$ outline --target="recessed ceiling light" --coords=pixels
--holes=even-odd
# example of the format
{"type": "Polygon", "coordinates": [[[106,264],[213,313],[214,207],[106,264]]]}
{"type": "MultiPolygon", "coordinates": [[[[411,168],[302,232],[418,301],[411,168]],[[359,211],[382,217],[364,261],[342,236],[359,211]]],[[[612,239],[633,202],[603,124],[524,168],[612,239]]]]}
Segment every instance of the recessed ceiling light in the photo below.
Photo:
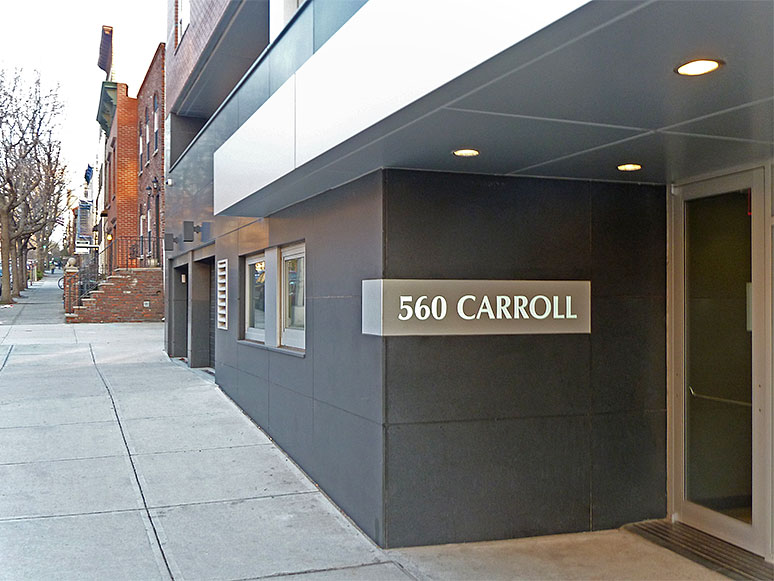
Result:
{"type": "Polygon", "coordinates": [[[674,69],[676,73],[685,76],[699,76],[716,70],[724,64],[725,64],[722,60],[705,59],[700,59],[687,62],[674,69]]]}
{"type": "Polygon", "coordinates": [[[461,157],[474,157],[479,155],[480,153],[478,150],[469,148],[465,148],[461,149],[457,149],[452,152],[454,156],[461,157]]]}
{"type": "Polygon", "coordinates": [[[616,166],[619,171],[626,172],[637,171],[642,169],[642,166],[640,164],[632,163],[627,163],[616,166]]]}

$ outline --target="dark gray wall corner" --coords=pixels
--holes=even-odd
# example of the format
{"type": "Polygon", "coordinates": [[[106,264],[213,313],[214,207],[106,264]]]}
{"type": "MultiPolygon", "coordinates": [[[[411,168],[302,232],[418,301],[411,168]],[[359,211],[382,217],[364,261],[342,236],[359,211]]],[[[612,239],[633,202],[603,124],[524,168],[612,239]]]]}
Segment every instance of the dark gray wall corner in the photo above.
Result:
{"type": "Polygon", "coordinates": [[[229,259],[229,331],[219,331],[216,347],[216,377],[223,389],[296,461],[367,534],[381,543],[382,535],[383,440],[382,340],[376,337],[362,335],[360,326],[361,280],[381,277],[383,244],[381,176],[378,172],[292,207],[268,218],[217,238],[217,257],[229,259]],[[303,358],[268,350],[241,339],[242,294],[244,257],[272,246],[280,246],[305,241],[307,267],[306,346],[303,358]]]}
{"type": "Polygon", "coordinates": [[[385,178],[386,278],[573,279],[592,280],[592,335],[445,337],[391,337],[386,339],[386,385],[387,547],[491,539],[615,527],[630,521],[666,515],[666,348],[665,344],[666,242],[666,201],[663,187],[543,180],[388,170],[385,178]]]}

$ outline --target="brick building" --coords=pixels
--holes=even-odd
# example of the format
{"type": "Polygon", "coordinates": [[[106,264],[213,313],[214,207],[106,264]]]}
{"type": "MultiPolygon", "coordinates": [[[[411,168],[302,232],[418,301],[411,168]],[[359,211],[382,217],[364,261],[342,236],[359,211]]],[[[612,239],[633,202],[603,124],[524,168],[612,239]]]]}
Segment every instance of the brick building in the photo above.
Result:
{"type": "Polygon", "coordinates": [[[65,308],[68,313],[67,322],[113,322],[159,320],[163,317],[163,287],[160,242],[164,235],[164,108],[165,43],[158,45],[136,98],[129,97],[127,84],[112,81],[112,48],[104,41],[106,30],[112,34],[111,27],[103,27],[103,42],[100,53],[100,68],[106,71],[108,80],[102,83],[97,119],[104,133],[104,155],[100,175],[100,188],[97,203],[99,210],[99,222],[95,227],[99,249],[81,268],[66,292],[65,308]]]}
{"type": "Polygon", "coordinates": [[[137,231],[141,244],[140,251],[146,266],[159,266],[161,256],[160,243],[164,235],[164,156],[165,44],[160,42],[137,96],[137,146],[138,166],[137,189],[137,231]]]}
{"type": "Polygon", "coordinates": [[[137,100],[128,96],[128,85],[105,80],[102,84],[99,113],[97,119],[106,135],[104,161],[102,173],[103,185],[102,192],[101,233],[106,241],[111,241],[120,236],[135,236],[138,231],[137,201],[138,197],[137,112],[137,100]]]}

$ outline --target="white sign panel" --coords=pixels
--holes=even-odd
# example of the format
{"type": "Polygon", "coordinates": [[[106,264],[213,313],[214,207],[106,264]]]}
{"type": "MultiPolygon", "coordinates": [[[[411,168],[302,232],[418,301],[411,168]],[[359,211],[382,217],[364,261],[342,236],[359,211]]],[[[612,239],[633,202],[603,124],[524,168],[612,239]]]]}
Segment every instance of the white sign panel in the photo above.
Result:
{"type": "Polygon", "coordinates": [[[376,279],[362,281],[362,333],[381,336],[422,335],[581,334],[591,332],[591,298],[590,281],[541,281],[376,279]]]}

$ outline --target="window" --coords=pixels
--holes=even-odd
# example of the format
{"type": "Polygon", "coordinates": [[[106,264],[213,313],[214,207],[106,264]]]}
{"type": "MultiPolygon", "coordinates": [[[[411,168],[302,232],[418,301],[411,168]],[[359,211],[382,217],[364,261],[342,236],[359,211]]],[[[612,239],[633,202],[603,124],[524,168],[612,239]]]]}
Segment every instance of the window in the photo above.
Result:
{"type": "Polygon", "coordinates": [[[303,245],[282,249],[281,295],[280,299],[281,307],[281,344],[302,349],[305,347],[305,251],[303,245]]]}
{"type": "Polygon", "coordinates": [[[153,96],[153,114],[154,136],[154,154],[158,152],[159,144],[159,108],[158,97],[155,93],[153,96]]]}
{"type": "Polygon", "coordinates": [[[142,174],[143,156],[143,139],[142,126],[140,126],[139,131],[139,173],[142,174]]]}
{"type": "Polygon", "coordinates": [[[289,347],[299,349],[305,349],[305,246],[301,244],[282,248],[274,247],[245,259],[245,300],[244,305],[245,339],[259,341],[270,347],[289,347]]]}
{"type": "Polygon", "coordinates": [[[245,326],[245,338],[258,341],[264,342],[266,338],[266,258],[262,254],[246,260],[246,295],[247,299],[245,313],[246,317],[245,326]]]}
{"type": "Polygon", "coordinates": [[[150,139],[149,122],[150,120],[148,108],[146,106],[145,113],[145,125],[146,147],[146,166],[150,161],[150,139]]]}

